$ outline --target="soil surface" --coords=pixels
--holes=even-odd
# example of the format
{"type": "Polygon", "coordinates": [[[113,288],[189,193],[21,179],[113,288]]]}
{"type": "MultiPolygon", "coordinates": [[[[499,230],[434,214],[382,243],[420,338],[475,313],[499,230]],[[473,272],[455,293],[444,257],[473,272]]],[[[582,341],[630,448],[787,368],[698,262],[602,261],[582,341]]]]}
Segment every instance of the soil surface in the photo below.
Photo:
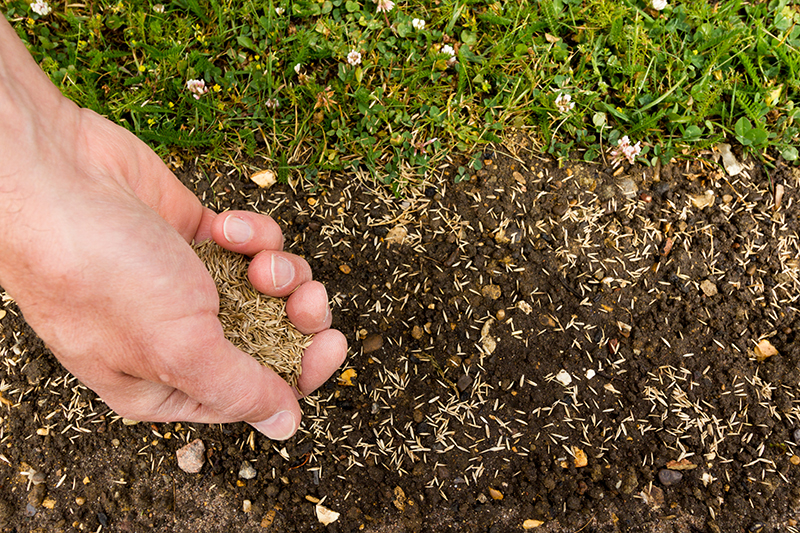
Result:
{"type": "Polygon", "coordinates": [[[180,178],[212,209],[251,208],[270,214],[285,228],[287,249],[305,257],[328,290],[334,306],[334,323],[351,341],[347,365],[304,404],[305,419],[299,435],[284,443],[270,442],[246,425],[150,424],[122,420],[64,370],[25,323],[11,298],[4,297],[0,311],[2,431],[0,437],[0,524],[2,531],[409,532],[603,531],[800,532],[800,321],[799,171],[776,162],[768,171],[746,159],[744,172],[730,177],[709,153],[692,161],[659,168],[574,164],[563,167],[531,157],[523,140],[483,152],[484,169],[455,185],[456,160],[425,180],[411,181],[404,198],[363,174],[340,176],[307,188],[280,184],[263,191],[235,168],[173,161],[180,178]],[[179,469],[175,451],[198,437],[205,444],[205,463],[196,475],[179,469]],[[323,507],[340,515],[327,527],[317,518],[323,507]]]}

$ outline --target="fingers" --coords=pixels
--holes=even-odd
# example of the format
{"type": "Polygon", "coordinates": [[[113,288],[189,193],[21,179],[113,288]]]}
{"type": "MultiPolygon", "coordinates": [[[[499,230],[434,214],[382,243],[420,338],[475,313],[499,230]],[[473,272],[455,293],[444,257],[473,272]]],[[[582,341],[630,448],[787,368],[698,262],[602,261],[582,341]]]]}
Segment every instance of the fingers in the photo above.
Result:
{"type": "Polygon", "coordinates": [[[320,332],[329,328],[332,319],[328,303],[326,289],[320,282],[310,281],[300,286],[286,301],[286,314],[289,319],[301,333],[308,334],[320,332]]]}
{"type": "Polygon", "coordinates": [[[250,212],[242,211],[229,211],[218,215],[211,224],[211,235],[214,240],[226,249],[246,255],[253,256],[264,250],[279,251],[283,250],[283,236],[280,228],[271,217],[250,212]]]}
{"type": "Polygon", "coordinates": [[[301,375],[298,381],[298,387],[304,396],[309,394],[322,385],[336,370],[344,362],[347,351],[347,342],[345,336],[337,330],[327,329],[316,334],[312,343],[304,352],[301,375]]]}
{"type": "Polygon", "coordinates": [[[248,271],[248,278],[256,290],[273,297],[285,297],[293,293],[300,286],[312,280],[311,268],[305,260],[295,255],[283,252],[269,251],[263,251],[255,256],[251,262],[248,271]]]}

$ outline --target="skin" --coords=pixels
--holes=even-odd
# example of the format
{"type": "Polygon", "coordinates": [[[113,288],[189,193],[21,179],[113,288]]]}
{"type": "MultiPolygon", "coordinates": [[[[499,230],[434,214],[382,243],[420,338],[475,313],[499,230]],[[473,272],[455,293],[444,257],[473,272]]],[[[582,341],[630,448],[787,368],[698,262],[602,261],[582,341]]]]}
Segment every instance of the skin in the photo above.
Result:
{"type": "Polygon", "coordinates": [[[0,248],[0,286],[14,298],[29,323],[63,365],[120,415],[137,420],[217,423],[246,421],[270,438],[281,440],[293,435],[302,419],[297,394],[277,375],[225,340],[218,318],[218,295],[212,279],[188,243],[212,238],[226,249],[253,257],[248,276],[256,289],[268,295],[287,298],[287,316],[301,332],[317,334],[304,355],[299,391],[307,395],[326,381],[345,359],[347,344],[341,332],[330,328],[331,318],[325,287],[312,279],[311,269],[304,259],[282,251],[283,237],[279,227],[270,217],[242,211],[217,214],[201,205],[145,144],[126,130],[64,98],[35,63],[8,23],[0,16],[0,248]]]}

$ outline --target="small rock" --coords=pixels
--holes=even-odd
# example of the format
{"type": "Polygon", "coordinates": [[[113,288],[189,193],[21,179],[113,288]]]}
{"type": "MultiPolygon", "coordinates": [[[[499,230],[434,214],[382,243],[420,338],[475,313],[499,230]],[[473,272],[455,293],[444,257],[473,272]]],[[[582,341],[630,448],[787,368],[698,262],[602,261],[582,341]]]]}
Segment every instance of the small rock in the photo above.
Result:
{"type": "Polygon", "coordinates": [[[43,484],[46,480],[46,475],[42,472],[35,472],[29,478],[31,482],[35,485],[43,484]]]}
{"type": "Polygon", "coordinates": [[[38,485],[34,485],[31,491],[29,492],[27,497],[28,503],[34,507],[40,507],[46,495],[47,491],[46,487],[43,483],[38,485]]]}
{"type": "Polygon", "coordinates": [[[591,380],[594,376],[595,378],[596,372],[592,369],[588,369],[585,375],[587,380],[591,380]]]}
{"type": "Polygon", "coordinates": [[[30,517],[31,517],[35,516],[37,512],[36,508],[32,505],[27,503],[25,512],[25,516],[30,517]]]}
{"type": "Polygon", "coordinates": [[[458,379],[457,384],[459,391],[463,392],[469,388],[473,384],[473,379],[468,374],[464,374],[458,379]]]}
{"type": "Polygon", "coordinates": [[[558,217],[561,217],[568,211],[569,207],[567,204],[556,204],[551,210],[554,215],[558,217]]]}
{"type": "Polygon", "coordinates": [[[243,479],[248,480],[254,479],[257,475],[257,471],[249,461],[244,461],[241,466],[239,472],[239,477],[243,479]]]}
{"type": "Polygon", "coordinates": [[[402,512],[406,509],[407,502],[407,498],[403,490],[400,486],[396,486],[393,492],[395,497],[393,503],[398,510],[402,512]]]}
{"type": "Polygon", "coordinates": [[[632,179],[628,178],[622,178],[617,184],[617,185],[622,193],[626,198],[634,198],[638,191],[638,187],[632,179]]]}
{"type": "Polygon", "coordinates": [[[733,196],[729,194],[725,194],[722,198],[724,203],[727,204],[728,204],[733,201],[733,196]]]}
{"type": "Polygon", "coordinates": [[[667,462],[665,466],[671,470],[691,470],[697,468],[697,465],[691,462],[689,459],[684,458],[679,461],[672,460],[667,462]]]}
{"type": "Polygon", "coordinates": [[[523,175],[519,172],[515,170],[512,174],[513,178],[519,183],[523,185],[527,184],[526,183],[526,180],[523,175]]]}
{"type": "Polygon", "coordinates": [[[481,292],[484,297],[494,300],[497,300],[501,295],[501,290],[499,286],[492,284],[483,287],[481,292]]]}
{"type": "Polygon", "coordinates": [[[488,491],[491,498],[495,500],[501,500],[503,499],[503,495],[500,491],[490,487],[488,491]]]}
{"type": "Polygon", "coordinates": [[[588,458],[586,454],[582,449],[572,446],[572,449],[574,457],[574,464],[576,468],[580,468],[588,466],[588,458]]]}
{"type": "Polygon", "coordinates": [[[140,423],[140,421],[124,418],[122,418],[122,421],[123,425],[128,426],[132,426],[140,423]]]}
{"type": "Polygon", "coordinates": [[[790,460],[790,463],[795,466],[800,465],[800,456],[794,455],[792,455],[789,460],[790,460]]]}
{"type": "Polygon", "coordinates": [[[343,371],[339,377],[338,381],[338,385],[343,386],[355,386],[352,381],[353,378],[357,377],[357,374],[355,370],[350,368],[343,371]]]}
{"type": "Polygon", "coordinates": [[[532,312],[532,308],[530,304],[523,300],[519,300],[521,301],[517,302],[516,307],[525,314],[528,315],[532,312]]]}
{"type": "Polygon", "coordinates": [[[658,474],[659,481],[665,486],[668,486],[676,484],[682,480],[683,476],[681,472],[664,468],[660,470],[658,474]]]}
{"type": "Polygon", "coordinates": [[[383,337],[379,334],[370,334],[363,340],[362,345],[363,351],[365,354],[379,350],[383,344],[383,337]]]}
{"type": "Polygon", "coordinates": [[[79,496],[75,498],[75,503],[79,506],[83,506],[86,502],[86,498],[81,496],[79,496]]]}
{"type": "Polygon", "coordinates": [[[205,446],[201,439],[198,438],[177,450],[176,454],[179,468],[185,472],[190,473],[197,473],[201,470],[205,460],[205,446]]]}
{"type": "Polygon", "coordinates": [[[349,265],[345,264],[341,264],[339,267],[339,269],[342,273],[346,274],[350,274],[351,272],[351,268],[349,265]]]}
{"type": "Polygon", "coordinates": [[[652,202],[653,197],[651,193],[647,191],[645,191],[641,193],[639,197],[642,202],[648,203],[652,202]]]}
{"type": "Polygon", "coordinates": [[[482,327],[481,332],[481,337],[480,341],[484,352],[488,355],[492,354],[496,350],[497,343],[494,337],[490,333],[490,328],[493,323],[493,319],[489,319],[482,327]]]}
{"type": "Polygon", "coordinates": [[[252,502],[249,500],[245,500],[244,499],[242,508],[244,513],[250,513],[252,509],[252,502]]]}
{"type": "Polygon", "coordinates": [[[501,309],[497,311],[496,315],[496,319],[500,322],[504,320],[506,316],[506,313],[504,309],[501,309]]]}
{"type": "Polygon", "coordinates": [[[390,230],[384,238],[385,242],[389,245],[394,244],[402,245],[406,238],[409,231],[402,225],[397,225],[390,230]]]}
{"type": "Polygon", "coordinates": [[[273,509],[266,513],[262,519],[260,523],[261,528],[267,529],[271,527],[275,519],[277,512],[273,509]]]}
{"type": "Polygon", "coordinates": [[[423,336],[424,331],[420,326],[416,325],[412,328],[412,332],[411,334],[414,339],[419,340],[423,337],[423,336]]]}
{"type": "Polygon", "coordinates": [[[98,512],[100,513],[97,513],[98,522],[104,527],[108,527],[108,518],[106,514],[102,512],[98,512]]]}
{"type": "Polygon", "coordinates": [[[758,343],[754,349],[754,351],[757,361],[762,362],[768,358],[778,354],[777,349],[771,344],[769,340],[763,339],[758,343]]]}
{"type": "Polygon", "coordinates": [[[50,498],[45,498],[42,502],[42,507],[49,509],[53,509],[56,505],[56,501],[54,499],[50,498]]]}
{"type": "Polygon", "coordinates": [[[543,525],[544,523],[543,521],[532,519],[528,519],[523,522],[523,529],[527,530],[537,528],[543,525]]]}
{"type": "Polygon", "coordinates": [[[261,188],[269,188],[277,182],[277,177],[274,171],[267,169],[258,172],[252,175],[250,179],[257,185],[261,188]]]}
{"type": "Polygon", "coordinates": [[[718,294],[718,290],[716,284],[710,280],[707,279],[700,283],[700,287],[704,294],[708,297],[712,297],[718,294]]]}
{"type": "Polygon", "coordinates": [[[800,443],[800,428],[794,430],[793,435],[794,440],[795,444],[800,443]]]}
{"type": "Polygon", "coordinates": [[[704,194],[700,195],[689,195],[692,202],[693,206],[701,210],[714,204],[715,195],[713,191],[707,190],[704,194]]]}
{"type": "Polygon", "coordinates": [[[560,383],[565,387],[570,385],[572,381],[571,375],[564,369],[561,369],[556,376],[556,380],[560,383]]]}
{"type": "Polygon", "coordinates": [[[317,504],[315,508],[316,512],[317,519],[324,525],[328,525],[339,519],[340,513],[339,513],[327,508],[320,504],[317,504]]]}

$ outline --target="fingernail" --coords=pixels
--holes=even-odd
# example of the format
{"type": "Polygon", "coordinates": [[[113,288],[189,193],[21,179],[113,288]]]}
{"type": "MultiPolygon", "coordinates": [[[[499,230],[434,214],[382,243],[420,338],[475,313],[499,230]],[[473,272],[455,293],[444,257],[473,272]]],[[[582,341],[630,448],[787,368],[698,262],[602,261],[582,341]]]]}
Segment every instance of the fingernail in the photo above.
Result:
{"type": "Polygon", "coordinates": [[[271,260],[271,271],[275,288],[279,290],[284,288],[293,281],[294,273],[294,268],[290,261],[274,253],[271,260]]]}
{"type": "Polygon", "coordinates": [[[228,216],[223,223],[223,232],[226,239],[233,244],[242,244],[248,241],[252,236],[252,230],[249,224],[242,219],[234,216],[228,216]]]}
{"type": "Polygon", "coordinates": [[[282,411],[275,414],[267,420],[260,422],[250,424],[260,432],[272,440],[286,440],[292,436],[296,430],[296,425],[294,415],[289,411],[282,411]]]}

